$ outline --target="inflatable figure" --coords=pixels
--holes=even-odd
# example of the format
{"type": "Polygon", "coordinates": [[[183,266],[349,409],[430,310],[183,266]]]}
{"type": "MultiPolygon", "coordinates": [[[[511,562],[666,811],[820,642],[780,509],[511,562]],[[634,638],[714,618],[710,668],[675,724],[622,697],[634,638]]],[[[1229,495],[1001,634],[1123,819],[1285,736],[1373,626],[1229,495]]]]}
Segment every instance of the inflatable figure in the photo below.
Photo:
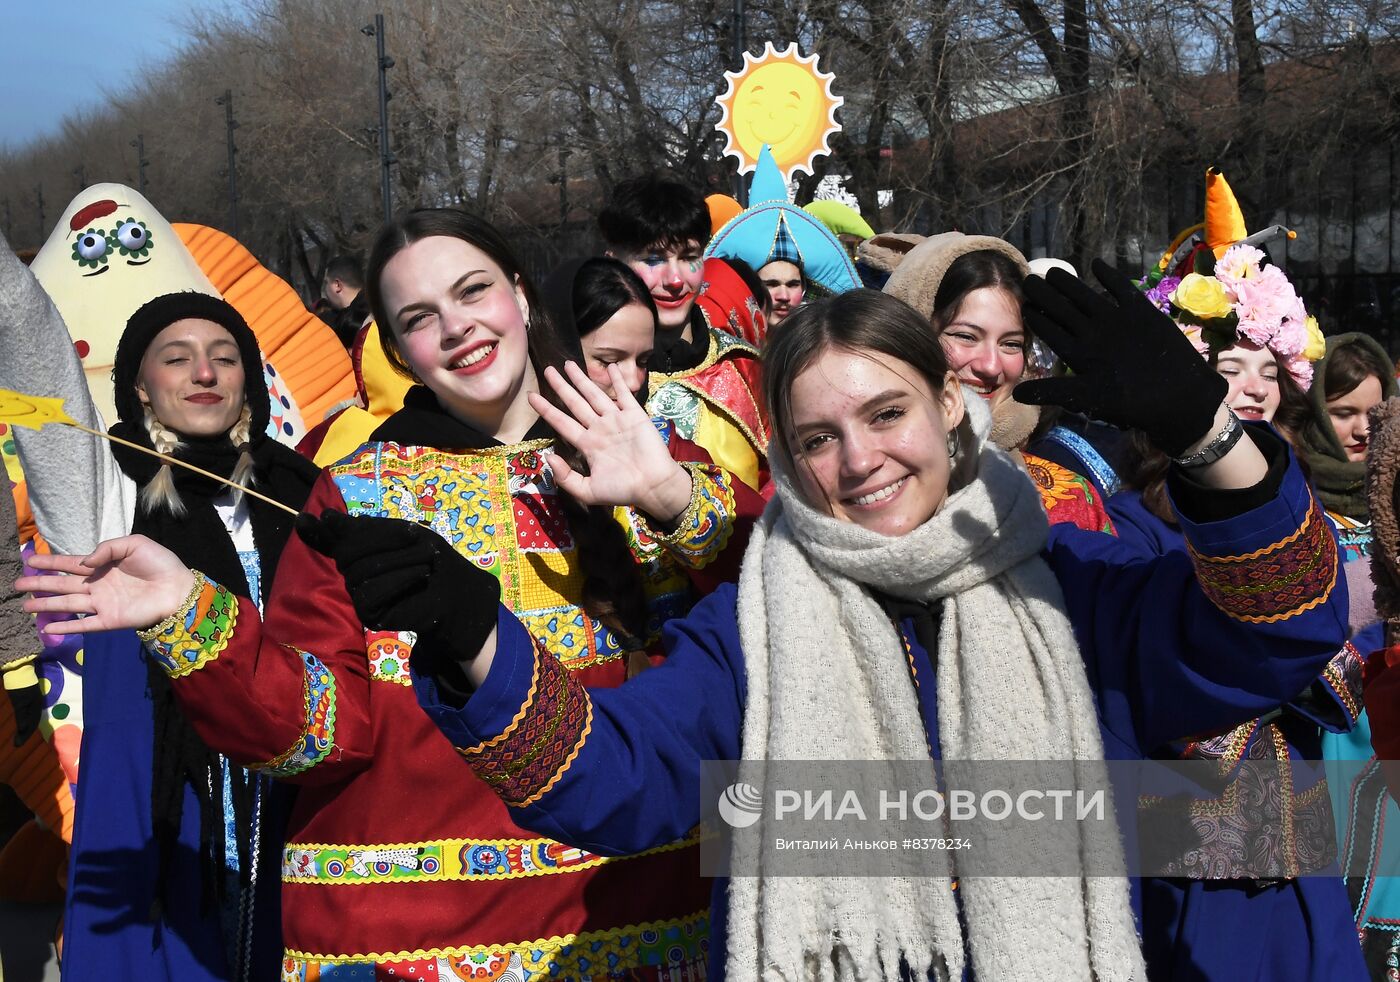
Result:
{"type": "MultiPolygon", "coordinates": [[[[172,225],[138,192],[119,184],[97,184],[81,192],[66,207],[51,235],[33,259],[31,270],[64,319],[83,365],[92,398],[104,420],[115,420],[111,376],[117,342],[131,313],[152,296],[188,289],[217,296],[222,294],[172,225]]],[[[306,433],[295,384],[276,363],[277,352],[295,338],[296,345],[288,350],[304,376],[315,405],[322,410],[354,394],[349,362],[332,331],[307,312],[290,287],[262,268],[240,244],[215,231],[187,225],[186,235],[199,244],[210,266],[220,272],[229,301],[243,313],[263,349],[273,406],[282,408],[268,429],[284,442],[294,444],[306,433]]]]}

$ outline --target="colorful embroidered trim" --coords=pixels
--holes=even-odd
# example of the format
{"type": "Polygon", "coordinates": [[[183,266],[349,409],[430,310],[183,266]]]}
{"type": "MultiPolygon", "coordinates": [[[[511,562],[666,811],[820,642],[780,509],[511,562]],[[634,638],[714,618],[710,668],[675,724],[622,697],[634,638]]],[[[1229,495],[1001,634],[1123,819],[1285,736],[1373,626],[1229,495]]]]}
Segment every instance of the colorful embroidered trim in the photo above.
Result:
{"type": "Polygon", "coordinates": [[[1112,522],[1103,508],[1093,484],[1086,478],[1052,461],[1023,452],[1026,469],[1037,489],[1050,522],[1072,524],[1087,531],[1117,534],[1112,522]]]}
{"type": "Polygon", "coordinates": [[[1149,857],[1146,861],[1164,875],[1200,879],[1290,878],[1320,871],[1336,860],[1336,845],[1330,832],[1333,820],[1325,776],[1319,776],[1309,787],[1299,790],[1295,783],[1309,774],[1296,772],[1287,739],[1277,724],[1252,721],[1212,740],[1189,746],[1190,756],[1206,759],[1220,753],[1220,775],[1229,779],[1223,791],[1214,797],[1138,795],[1139,813],[1154,812],[1193,831],[1194,841],[1178,855],[1149,857]],[[1270,760],[1277,764],[1250,769],[1249,763],[1270,760]],[[1317,834],[1318,829],[1329,829],[1326,835],[1317,834]]]}
{"type": "Polygon", "coordinates": [[[249,769],[284,778],[304,772],[326,758],[333,744],[335,724],[335,679],[333,673],[314,655],[289,646],[283,646],[301,659],[303,666],[303,701],[304,711],[300,738],[287,750],[267,763],[250,765],[249,769]]]}
{"type": "Polygon", "coordinates": [[[547,609],[516,612],[516,616],[537,644],[552,654],[571,672],[617,660],[625,654],[613,633],[599,622],[591,618],[579,607],[569,604],[547,609]]]}
{"type": "Polygon", "coordinates": [[[1362,677],[1364,658],[1349,640],[1343,648],[1328,664],[1323,671],[1322,680],[1349,716],[1351,724],[1355,724],[1362,710],[1362,677]]]}
{"type": "Polygon", "coordinates": [[[1289,536],[1267,547],[1240,556],[1207,556],[1187,544],[1201,587],[1215,606],[1232,618],[1249,623],[1275,623],[1303,613],[1325,602],[1334,588],[1338,574],[1338,557],[1336,541],[1317,503],[1313,500],[1300,528],[1289,536]]]}
{"type": "Polygon", "coordinates": [[[326,885],[351,885],[383,883],[457,881],[487,878],[494,880],[577,872],[628,859],[674,851],[696,845],[697,839],[693,837],[626,857],[604,857],[549,839],[503,839],[493,840],[453,839],[385,845],[341,845],[314,843],[290,843],[283,850],[282,881],[326,885]]]}
{"type": "Polygon", "coordinates": [[[536,645],[532,685],[520,709],[501,735],[471,748],[458,748],[480,777],[491,786],[508,806],[523,807],[533,803],[545,795],[571,765],[581,750],[591,728],[593,707],[587,692],[569,673],[556,657],[536,645]]]}
{"type": "Polygon", "coordinates": [[[1369,558],[1373,540],[1373,531],[1371,523],[1357,520],[1338,513],[1330,511],[1326,513],[1336,529],[1344,562],[1349,562],[1369,558]]]}
{"type": "Polygon", "coordinates": [[[149,653],[171,678],[185,677],[216,659],[226,647],[236,624],[238,609],[237,598],[220,585],[209,581],[197,573],[199,590],[192,603],[187,603],[182,616],[174,616],[155,628],[151,636],[143,636],[142,641],[149,653]]]}
{"type": "Polygon", "coordinates": [[[732,535],[735,515],[735,500],[729,472],[717,467],[688,462],[682,465],[692,476],[692,493],[690,502],[677,520],[675,529],[670,533],[662,533],[652,528],[641,515],[637,516],[653,538],[668,548],[672,555],[691,568],[702,569],[720,554],[732,535]]]}
{"type": "Polygon", "coordinates": [[[513,967],[516,979],[556,980],[622,978],[656,980],[704,978],[710,938],[708,911],[679,918],[516,943],[395,952],[342,955],[313,954],[285,948],[282,979],[303,982],[329,978],[502,980],[513,967]],[[325,974],[329,967],[369,969],[365,974],[325,974]]]}

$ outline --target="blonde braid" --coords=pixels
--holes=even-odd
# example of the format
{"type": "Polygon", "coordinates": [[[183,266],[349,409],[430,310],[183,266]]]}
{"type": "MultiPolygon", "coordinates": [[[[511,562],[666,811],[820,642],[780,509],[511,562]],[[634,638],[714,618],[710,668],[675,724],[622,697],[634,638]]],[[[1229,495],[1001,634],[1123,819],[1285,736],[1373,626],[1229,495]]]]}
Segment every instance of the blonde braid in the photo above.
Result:
{"type": "MultiPolygon", "coordinates": [[[[255,463],[250,447],[250,441],[252,421],[250,408],[245,401],[238,420],[229,431],[229,439],[239,451],[239,457],[230,479],[238,484],[250,487],[255,483],[255,463]]],[[[233,492],[235,504],[242,498],[242,490],[235,488],[233,492]]]]}
{"type": "MultiPolygon", "coordinates": [[[[175,485],[171,465],[165,462],[159,469],[156,474],[140,491],[139,501],[148,514],[164,507],[177,517],[183,517],[186,509],[175,485]]],[[[153,447],[157,452],[168,455],[172,454],[182,446],[177,434],[161,423],[149,406],[144,406],[145,425],[153,447]]]]}

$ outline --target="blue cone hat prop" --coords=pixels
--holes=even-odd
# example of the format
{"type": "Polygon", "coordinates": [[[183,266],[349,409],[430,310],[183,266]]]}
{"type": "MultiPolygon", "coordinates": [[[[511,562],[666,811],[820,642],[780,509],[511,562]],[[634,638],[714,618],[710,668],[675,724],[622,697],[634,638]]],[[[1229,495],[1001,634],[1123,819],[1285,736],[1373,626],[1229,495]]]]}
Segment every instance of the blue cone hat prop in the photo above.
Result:
{"type": "Polygon", "coordinates": [[[705,258],[739,259],[757,271],[772,261],[789,261],[799,266],[810,284],[824,294],[837,294],[862,287],[859,277],[843,245],[819,219],[790,202],[786,185],[769,148],[766,144],[761,151],[750,191],[750,206],[728,222],[713,236],[705,251],[705,258]]]}

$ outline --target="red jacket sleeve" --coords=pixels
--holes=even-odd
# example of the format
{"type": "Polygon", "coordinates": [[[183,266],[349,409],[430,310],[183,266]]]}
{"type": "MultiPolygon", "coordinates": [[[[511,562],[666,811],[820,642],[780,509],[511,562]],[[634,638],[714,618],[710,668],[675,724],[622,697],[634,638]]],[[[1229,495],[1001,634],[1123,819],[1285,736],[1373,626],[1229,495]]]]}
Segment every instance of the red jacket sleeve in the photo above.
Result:
{"type": "MultiPolygon", "coordinates": [[[[294,533],[283,551],[264,619],[249,599],[235,596],[216,583],[207,583],[191,607],[165,624],[145,645],[172,678],[174,692],[194,727],[209,747],[248,768],[302,784],[330,783],[368,765],[373,754],[369,709],[369,672],[364,632],[334,562],[311,549],[294,533]]],[[[326,508],[346,509],[331,478],[321,477],[304,508],[314,515],[326,508]]]]}

